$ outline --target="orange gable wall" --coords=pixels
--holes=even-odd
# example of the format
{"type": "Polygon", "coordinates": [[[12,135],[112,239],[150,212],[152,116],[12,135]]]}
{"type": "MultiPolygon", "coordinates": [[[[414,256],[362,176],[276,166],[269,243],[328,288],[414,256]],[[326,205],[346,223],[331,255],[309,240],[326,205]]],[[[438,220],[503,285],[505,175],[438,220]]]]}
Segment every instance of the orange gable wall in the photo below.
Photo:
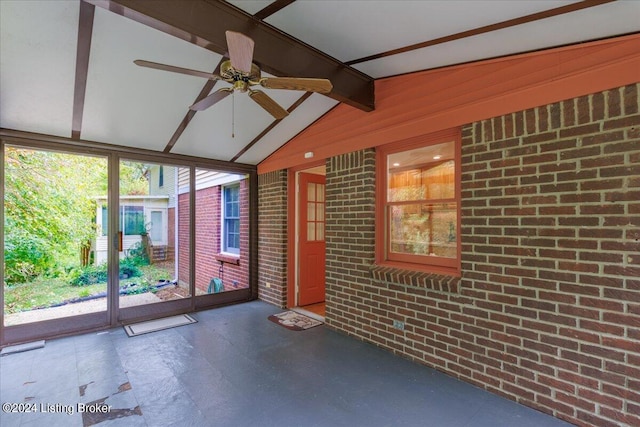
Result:
{"type": "Polygon", "coordinates": [[[422,135],[476,121],[634,83],[640,81],[640,34],[473,63],[375,80],[376,110],[367,113],[344,104],[337,106],[258,165],[259,174],[315,162],[324,158],[422,135]],[[304,159],[304,152],[314,152],[314,158],[304,159]]]}

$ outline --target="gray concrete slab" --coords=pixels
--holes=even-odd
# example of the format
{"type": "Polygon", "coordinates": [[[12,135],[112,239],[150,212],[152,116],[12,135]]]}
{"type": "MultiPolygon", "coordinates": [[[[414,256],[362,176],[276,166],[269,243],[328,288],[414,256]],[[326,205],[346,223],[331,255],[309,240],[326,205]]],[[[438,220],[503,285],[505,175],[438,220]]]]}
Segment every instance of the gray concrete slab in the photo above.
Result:
{"type": "Polygon", "coordinates": [[[505,426],[557,427],[570,425],[555,418],[495,395],[431,369],[400,358],[376,347],[332,331],[322,326],[304,331],[290,331],[266,319],[280,309],[257,301],[193,314],[199,323],[129,338],[120,327],[101,334],[88,334],[48,341],[46,347],[0,357],[0,402],[5,403],[32,403],[37,412],[0,414],[0,424],[4,426],[60,425],[181,426],[372,426],[496,427],[505,426]],[[112,406],[107,414],[77,413],[79,403],[112,406]],[[76,410],[74,414],[43,412],[47,405],[58,405],[76,410]]]}

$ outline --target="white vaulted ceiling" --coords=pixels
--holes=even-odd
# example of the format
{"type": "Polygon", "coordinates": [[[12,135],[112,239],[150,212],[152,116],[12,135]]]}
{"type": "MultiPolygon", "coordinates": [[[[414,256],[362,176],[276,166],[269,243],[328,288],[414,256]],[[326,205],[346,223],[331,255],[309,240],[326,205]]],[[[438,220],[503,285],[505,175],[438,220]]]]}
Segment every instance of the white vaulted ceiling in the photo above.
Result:
{"type": "MultiPolygon", "coordinates": [[[[285,109],[292,107],[291,115],[278,122],[243,93],[235,93],[206,110],[195,114],[183,130],[180,125],[206,82],[203,78],[138,67],[132,63],[136,58],[209,72],[215,69],[224,54],[201,46],[195,35],[190,40],[172,35],[111,11],[95,0],[88,3],[94,11],[86,80],[78,81],[76,58],[78,51],[81,1],[77,0],[36,1],[0,0],[0,128],[87,140],[222,160],[256,165],[339,103],[336,98],[315,93],[298,104],[305,92],[263,89],[285,109]],[[81,125],[74,136],[74,92],[79,86],[85,89],[84,99],[75,107],[81,109],[81,125]]],[[[640,28],[640,1],[595,2],[555,1],[426,1],[390,0],[366,1],[338,0],[256,1],[229,1],[242,14],[261,16],[260,22],[300,41],[375,79],[429,69],[637,32],[640,28]],[[577,4],[589,6],[544,18],[528,19],[531,15],[577,4]],[[271,14],[259,15],[268,6],[274,7],[271,14]]],[[[269,49],[256,43],[255,52],[269,49]]],[[[278,52],[286,60],[288,51],[278,52]]],[[[102,2],[108,5],[121,2],[102,2]]]]}

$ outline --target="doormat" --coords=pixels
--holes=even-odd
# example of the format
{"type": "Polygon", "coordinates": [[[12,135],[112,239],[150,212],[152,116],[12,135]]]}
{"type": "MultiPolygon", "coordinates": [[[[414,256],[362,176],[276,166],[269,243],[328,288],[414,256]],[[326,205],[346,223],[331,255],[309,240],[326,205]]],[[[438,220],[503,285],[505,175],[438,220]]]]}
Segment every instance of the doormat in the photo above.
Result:
{"type": "Polygon", "coordinates": [[[268,319],[273,322],[291,330],[300,331],[312,328],[323,324],[323,322],[293,311],[287,311],[282,313],[269,316],[268,319]]]}
{"type": "Polygon", "coordinates": [[[176,316],[168,317],[124,326],[124,329],[128,336],[131,337],[162,330],[194,323],[198,322],[194,318],[186,314],[176,316]]]}

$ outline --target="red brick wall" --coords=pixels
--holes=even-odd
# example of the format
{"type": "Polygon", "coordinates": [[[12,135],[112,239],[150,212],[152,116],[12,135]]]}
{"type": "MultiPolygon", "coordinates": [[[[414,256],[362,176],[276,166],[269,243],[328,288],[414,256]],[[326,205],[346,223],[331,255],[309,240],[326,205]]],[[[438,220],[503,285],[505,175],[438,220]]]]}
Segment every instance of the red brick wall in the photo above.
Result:
{"type": "MultiPolygon", "coordinates": [[[[329,159],[327,166],[327,325],[406,357],[578,425],[591,426],[640,425],[640,120],[638,101],[638,84],[466,125],[462,131],[462,276],[460,280],[374,268],[375,150],[366,150],[329,159]],[[404,331],[392,328],[394,319],[405,323],[404,331]]],[[[261,205],[267,187],[261,187],[261,205]]],[[[275,228],[271,240],[279,242],[275,228]]]]}
{"type": "Polygon", "coordinates": [[[224,282],[225,290],[231,290],[245,288],[249,288],[249,180],[246,179],[240,182],[240,266],[235,266],[226,264],[224,268],[224,282]]]}
{"type": "Polygon", "coordinates": [[[474,343],[465,349],[474,362],[457,370],[461,376],[482,383],[492,378],[491,389],[577,424],[602,426],[626,424],[640,426],[640,141],[637,84],[483,121],[463,129],[463,257],[462,306],[446,314],[451,319],[461,317],[459,345],[466,336],[464,327],[473,319],[476,327],[481,325],[482,338],[472,332],[474,343]],[[481,338],[494,347],[475,348],[481,338]],[[497,360],[503,352],[509,356],[497,360]]]}
{"type": "MultiPolygon", "coordinates": [[[[196,248],[196,294],[206,293],[211,279],[220,277],[220,263],[215,257],[220,254],[221,246],[220,240],[222,187],[216,186],[196,191],[196,231],[195,240],[196,248]]],[[[249,201],[248,180],[242,180],[240,186],[240,266],[224,263],[223,282],[225,291],[245,288],[249,286],[248,264],[249,241],[249,201]]],[[[179,279],[188,284],[188,258],[186,262],[179,265],[179,279]]],[[[180,194],[180,203],[181,209],[180,216],[188,217],[188,197],[180,194]]],[[[180,259],[186,258],[182,252],[188,252],[188,238],[180,236],[179,240],[180,248],[180,259]]],[[[185,235],[188,236],[188,226],[185,235]]]]}
{"type": "Polygon", "coordinates": [[[179,249],[178,254],[178,278],[180,285],[188,287],[190,282],[189,267],[190,252],[189,247],[189,237],[190,233],[189,224],[189,194],[178,194],[178,245],[179,249]]]}
{"type": "Polygon", "coordinates": [[[195,252],[196,274],[196,286],[197,292],[206,292],[211,279],[215,277],[219,277],[218,272],[219,263],[215,261],[215,257],[220,251],[220,231],[221,209],[220,203],[221,193],[221,188],[217,186],[196,191],[196,248],[195,252]]]}
{"type": "Polygon", "coordinates": [[[258,179],[259,189],[259,233],[258,254],[259,276],[258,280],[259,288],[259,298],[282,308],[286,307],[287,286],[287,171],[276,171],[265,174],[259,175],[258,179]]]}

